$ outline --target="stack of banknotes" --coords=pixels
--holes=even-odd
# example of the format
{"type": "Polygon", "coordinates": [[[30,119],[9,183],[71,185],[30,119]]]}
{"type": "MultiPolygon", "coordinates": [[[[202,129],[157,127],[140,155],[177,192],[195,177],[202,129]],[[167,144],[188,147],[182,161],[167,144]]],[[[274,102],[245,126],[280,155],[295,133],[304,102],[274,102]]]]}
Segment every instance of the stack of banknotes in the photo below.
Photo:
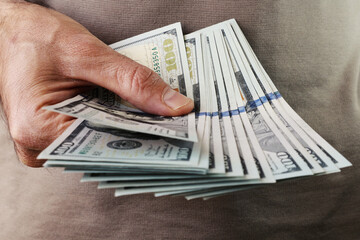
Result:
{"type": "Polygon", "coordinates": [[[339,172],[341,168],[351,166],[350,162],[309,126],[289,105],[281,95],[257,58],[236,21],[232,19],[183,36],[181,24],[177,23],[124,40],[111,45],[114,50],[148,67],[160,75],[172,88],[195,100],[194,112],[184,116],[174,117],[155,116],[142,112],[107,89],[98,88],[55,105],[45,107],[45,109],[78,118],[75,122],[57,139],[39,155],[38,159],[47,159],[44,167],[64,167],[66,172],[84,172],[82,182],[99,182],[98,189],[115,188],[115,196],[145,193],[154,193],[157,197],[170,195],[183,196],[187,199],[202,198],[206,199],[233,192],[274,183],[279,180],[339,172]]]}

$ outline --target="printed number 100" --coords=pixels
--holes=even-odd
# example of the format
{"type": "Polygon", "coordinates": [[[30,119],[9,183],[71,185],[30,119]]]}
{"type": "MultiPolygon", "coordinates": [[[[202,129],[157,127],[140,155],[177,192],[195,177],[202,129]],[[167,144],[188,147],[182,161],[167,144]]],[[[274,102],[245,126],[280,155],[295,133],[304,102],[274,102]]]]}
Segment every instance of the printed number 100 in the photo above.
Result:
{"type": "Polygon", "coordinates": [[[166,53],[165,58],[166,66],[166,70],[169,72],[173,70],[177,70],[176,59],[174,51],[173,53],[174,45],[174,44],[172,40],[170,39],[166,39],[163,43],[163,48],[166,53]]]}

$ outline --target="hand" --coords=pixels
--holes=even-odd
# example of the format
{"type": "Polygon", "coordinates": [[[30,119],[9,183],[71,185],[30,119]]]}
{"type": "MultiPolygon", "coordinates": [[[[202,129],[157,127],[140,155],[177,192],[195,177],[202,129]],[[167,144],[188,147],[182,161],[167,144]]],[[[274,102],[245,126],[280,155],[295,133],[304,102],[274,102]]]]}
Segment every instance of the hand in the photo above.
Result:
{"type": "Polygon", "coordinates": [[[28,166],[41,167],[44,161],[36,160],[37,155],[65,130],[74,120],[70,117],[42,110],[43,106],[58,103],[75,95],[95,85],[99,85],[114,92],[135,106],[144,111],[155,114],[173,116],[187,113],[193,109],[193,101],[171,89],[156,73],[145,67],[116,52],[95,37],[81,25],[68,17],[52,10],[20,1],[0,1],[0,95],[9,128],[19,159],[28,166]]]}

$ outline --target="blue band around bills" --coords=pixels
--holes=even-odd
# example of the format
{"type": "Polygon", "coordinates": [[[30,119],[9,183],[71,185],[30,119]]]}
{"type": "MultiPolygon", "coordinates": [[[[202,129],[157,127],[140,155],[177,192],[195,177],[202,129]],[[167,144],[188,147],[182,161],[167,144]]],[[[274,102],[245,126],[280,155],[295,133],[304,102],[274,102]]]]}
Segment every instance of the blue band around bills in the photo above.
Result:
{"type": "Polygon", "coordinates": [[[270,93],[265,95],[269,101],[272,100],[276,99],[276,97],[274,93],[270,93]]]}
{"type": "Polygon", "coordinates": [[[226,116],[224,117],[230,116],[230,112],[228,111],[223,111],[225,112],[221,112],[221,116],[226,116]]]}
{"type": "Polygon", "coordinates": [[[266,103],[268,100],[266,96],[262,96],[261,98],[260,96],[260,99],[262,103],[266,103]]]}
{"type": "Polygon", "coordinates": [[[273,94],[275,94],[276,98],[281,98],[282,97],[280,93],[277,91],[273,94]]]}
{"type": "Polygon", "coordinates": [[[236,109],[237,110],[232,110],[230,111],[231,115],[232,116],[240,114],[238,113],[240,112],[236,109]]]}
{"type": "Polygon", "coordinates": [[[243,106],[241,107],[239,107],[238,110],[240,113],[243,112],[245,112],[245,107],[243,106]]]}
{"type": "Polygon", "coordinates": [[[248,102],[248,103],[250,107],[251,108],[255,108],[262,105],[262,103],[260,99],[256,99],[255,101],[253,100],[248,102]]]}

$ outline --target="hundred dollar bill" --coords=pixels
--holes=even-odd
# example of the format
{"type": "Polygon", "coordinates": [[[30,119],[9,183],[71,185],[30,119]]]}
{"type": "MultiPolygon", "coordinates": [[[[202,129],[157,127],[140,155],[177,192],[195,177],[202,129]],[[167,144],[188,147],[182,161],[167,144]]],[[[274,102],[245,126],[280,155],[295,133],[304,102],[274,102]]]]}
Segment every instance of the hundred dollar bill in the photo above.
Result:
{"type": "Polygon", "coordinates": [[[243,169],[234,134],[228,107],[228,102],[224,86],[222,72],[221,72],[217,49],[215,43],[213,32],[211,31],[206,35],[208,51],[210,54],[209,59],[214,78],[212,83],[209,82],[209,84],[214,84],[215,89],[218,108],[219,121],[222,134],[222,140],[224,155],[225,171],[227,176],[244,176],[244,171],[243,169]]]}
{"type": "Polygon", "coordinates": [[[246,68],[245,68],[243,60],[240,56],[231,37],[227,37],[226,40],[229,55],[231,55],[233,70],[235,73],[238,84],[238,88],[245,100],[246,111],[260,145],[265,154],[274,176],[277,180],[308,175],[312,175],[313,173],[300,156],[282,134],[265,110],[252,84],[246,68]]]}
{"type": "Polygon", "coordinates": [[[225,84],[223,92],[225,94],[224,98],[228,99],[228,111],[225,115],[229,114],[231,118],[232,129],[234,133],[240,156],[242,165],[246,179],[253,179],[260,178],[259,172],[257,168],[255,159],[254,158],[242,123],[233,90],[232,81],[236,81],[231,78],[231,73],[229,63],[223,42],[223,40],[219,29],[213,29],[214,34],[216,46],[218,50],[219,62],[223,76],[224,83],[218,85],[221,86],[225,84]]]}
{"type": "Polygon", "coordinates": [[[224,178],[198,179],[200,178],[190,179],[175,179],[165,180],[167,179],[159,180],[150,180],[122,181],[100,182],[99,181],[98,188],[99,189],[119,188],[138,187],[145,187],[166,186],[191,185],[194,184],[211,183],[224,182],[224,181],[228,182],[230,178],[226,177],[224,178]]]}
{"type": "Polygon", "coordinates": [[[262,184],[257,179],[253,180],[246,180],[243,179],[239,180],[224,180],[223,182],[203,183],[198,183],[181,185],[169,186],[161,186],[130,188],[117,188],[115,191],[115,197],[129,195],[147,193],[153,193],[165,191],[166,191],[188,190],[192,189],[211,188],[229,186],[227,187],[234,186],[243,186],[257,184],[262,184]]]}
{"type": "Polygon", "coordinates": [[[204,115],[205,117],[204,135],[202,140],[201,157],[200,161],[206,162],[201,159],[205,157],[208,168],[209,169],[212,164],[210,154],[210,144],[211,126],[212,122],[210,113],[211,105],[211,99],[209,96],[209,89],[207,86],[205,78],[206,77],[205,70],[205,64],[203,48],[203,43],[202,39],[201,34],[196,34],[196,40],[197,46],[196,50],[197,54],[196,55],[196,59],[199,71],[198,70],[200,82],[200,93],[202,101],[205,107],[201,109],[199,115],[204,115]]]}
{"type": "MultiPolygon", "coordinates": [[[[201,189],[203,188],[198,189],[182,190],[174,191],[170,191],[158,192],[154,193],[155,198],[156,197],[169,196],[174,196],[172,197],[178,196],[182,196],[186,198],[187,196],[191,196],[197,194],[204,194],[215,191],[223,190],[230,189],[227,187],[215,187],[217,188],[213,188],[201,189]]],[[[242,187],[237,187],[242,189],[244,188],[248,188],[245,186],[240,186],[242,187]]],[[[189,200],[193,200],[191,199],[186,199],[189,200]]]]}
{"type": "MultiPolygon", "coordinates": [[[[94,122],[79,120],[73,125],[45,151],[43,158],[51,159],[45,163],[45,167],[65,167],[67,172],[80,171],[85,172],[81,182],[99,182],[99,188],[117,188],[115,196],[155,192],[155,196],[185,196],[187,200],[199,198],[207,199],[233,192],[261,186],[265,183],[274,183],[276,179],[283,179],[310,175],[324,170],[328,173],[338,171],[337,166],[345,166],[348,162],[333,157],[339,154],[318,139],[316,133],[308,133],[307,127],[300,117],[287,108],[286,104],[252,51],[236,22],[230,20],[185,36],[183,56],[189,66],[188,73],[189,77],[185,85],[187,96],[191,95],[195,101],[194,132],[199,142],[183,141],[178,137],[167,137],[127,131],[94,122]],[[234,170],[238,172],[242,170],[240,177],[230,175],[234,170]],[[225,155],[236,156],[223,159],[225,155]],[[214,153],[219,157],[214,161],[214,153]],[[310,155],[311,161],[306,162],[310,155]],[[215,135],[210,139],[210,133],[215,135]]],[[[116,110],[99,110],[119,114],[133,114],[131,120],[141,121],[141,126],[148,124],[159,132],[169,131],[166,124],[160,125],[149,116],[146,122],[136,116],[145,114],[103,88],[92,94],[98,96],[96,101],[91,97],[83,95],[91,108],[96,110],[101,99],[116,99],[116,110]]],[[[149,65],[147,56],[138,52],[148,52],[153,46],[145,42],[140,43],[136,42],[120,49],[121,53],[155,70],[158,65],[149,65]]],[[[83,105],[75,105],[74,109],[78,111],[83,105]]]]}
{"type": "MultiPolygon", "coordinates": [[[[231,193],[257,188],[263,187],[260,185],[257,186],[248,186],[250,187],[245,186],[243,187],[241,186],[237,188],[236,187],[232,188],[229,188],[221,190],[217,190],[213,192],[209,192],[203,194],[206,196],[198,196],[200,197],[204,200],[209,200],[213,198],[223,196],[231,193]]],[[[187,198],[185,199],[190,200],[192,200],[197,198],[198,197],[190,196],[186,196],[187,198]]]]}
{"type": "MultiPolygon", "coordinates": [[[[269,102],[287,127],[292,130],[295,135],[309,153],[327,173],[338,172],[340,171],[336,165],[336,160],[324,150],[319,144],[315,142],[317,137],[320,137],[319,142],[326,142],[313,130],[311,128],[307,132],[305,125],[307,125],[294,111],[281,96],[281,95],[277,90],[257,59],[241,30],[237,23],[234,27],[234,31],[236,34],[238,40],[242,43],[242,47],[248,59],[252,69],[260,86],[269,102]],[[313,140],[311,135],[318,135],[313,140]],[[295,114],[297,116],[290,116],[295,114]]],[[[334,155],[339,157],[339,160],[346,165],[350,163],[330,145],[331,151],[329,152],[334,152],[334,155]]],[[[234,23],[231,19],[230,23],[234,23]]],[[[329,145],[325,143],[324,145],[329,145]]]]}
{"type": "MultiPolygon", "coordinates": [[[[310,159],[311,164],[307,163],[312,169],[313,172],[321,172],[320,166],[328,173],[340,171],[334,166],[334,164],[338,167],[344,167],[351,166],[351,163],[337,151],[309,126],[289,105],[283,98],[269,77],[257,58],[246,39],[240,28],[234,19],[228,20],[201,30],[199,31],[208,31],[214,28],[224,29],[224,25],[229,26],[234,31],[241,46],[245,51],[251,67],[257,77],[257,79],[262,89],[266,89],[265,96],[260,96],[262,100],[268,99],[271,106],[279,117],[281,121],[286,120],[284,124],[296,138],[301,144],[309,153],[305,153],[308,159],[310,154],[315,160],[310,159]],[[280,105],[272,102],[274,99],[279,101],[280,105]],[[266,83],[270,87],[270,91],[266,87],[266,83]],[[262,74],[264,78],[260,78],[262,74]],[[265,85],[263,87],[261,83],[265,85]],[[294,124],[291,121],[293,120],[294,124]]],[[[305,152],[302,147],[302,152],[305,152]]]]}
{"type": "Polygon", "coordinates": [[[221,187],[217,188],[203,189],[198,189],[182,190],[174,191],[156,192],[154,194],[155,197],[170,196],[175,197],[180,196],[184,197],[191,194],[195,194],[204,192],[208,192],[211,189],[224,189],[221,187]]]}
{"type": "Polygon", "coordinates": [[[196,122],[196,127],[198,138],[198,142],[193,146],[196,150],[200,149],[200,153],[199,166],[208,168],[209,164],[209,125],[210,119],[206,113],[208,103],[206,95],[206,91],[204,75],[204,71],[202,59],[202,50],[200,34],[196,33],[194,34],[189,34],[185,36],[185,44],[186,50],[191,81],[193,88],[195,118],[196,122]]]}
{"type": "Polygon", "coordinates": [[[102,174],[119,173],[115,170],[93,170],[82,168],[77,168],[65,167],[64,171],[62,172],[67,173],[76,173],[93,174],[102,174]]]}
{"type": "Polygon", "coordinates": [[[120,174],[184,174],[195,174],[204,175],[207,173],[207,169],[203,169],[198,167],[176,165],[152,164],[144,164],[146,163],[139,164],[133,163],[113,162],[109,162],[103,161],[99,162],[82,160],[64,160],[50,159],[45,162],[43,166],[48,168],[51,167],[58,167],[75,170],[78,169],[86,169],[87,171],[92,170],[95,172],[101,171],[102,172],[108,172],[120,174]]]}
{"type": "Polygon", "coordinates": [[[240,43],[252,67],[253,71],[257,74],[258,78],[257,79],[268,99],[274,103],[278,109],[282,110],[281,113],[286,116],[286,120],[290,122],[293,127],[298,129],[299,134],[304,140],[307,145],[306,148],[314,157],[318,162],[322,168],[328,172],[336,172],[337,170],[334,164],[338,167],[344,167],[351,166],[351,163],[330,145],[303,120],[290,106],[283,98],[257,58],[241,30],[234,19],[228,20],[228,22],[236,34],[237,39],[240,43]]]}
{"type": "Polygon", "coordinates": [[[219,182],[236,183],[242,185],[254,184],[267,183],[275,183],[273,182],[267,182],[255,180],[248,180],[241,177],[231,177],[224,175],[220,177],[200,176],[195,176],[194,178],[190,177],[177,177],[173,179],[169,178],[147,179],[128,180],[121,178],[118,180],[112,180],[116,178],[112,178],[108,181],[100,181],[98,188],[102,189],[107,188],[113,188],[142,187],[165,186],[191,185],[196,185],[206,183],[215,183],[219,182]]]}
{"type": "MultiPolygon", "coordinates": [[[[164,180],[185,179],[201,179],[208,178],[208,176],[206,175],[201,175],[179,174],[145,174],[138,174],[140,175],[129,174],[123,173],[125,174],[109,173],[85,173],[82,178],[80,182],[99,182],[120,181],[126,181],[151,180],[164,180]]],[[[212,177],[215,178],[215,176],[212,177]]]]}
{"type": "Polygon", "coordinates": [[[155,197],[171,196],[182,196],[184,194],[188,193],[201,191],[203,189],[193,189],[189,190],[184,190],[172,191],[156,192],[154,194],[155,197]]]}
{"type": "MultiPolygon", "coordinates": [[[[82,94],[58,104],[44,107],[45,109],[79,118],[116,128],[145,133],[196,142],[197,136],[195,126],[195,114],[191,113],[187,115],[178,117],[164,117],[147,114],[135,108],[115,94],[103,88],[98,88],[88,94],[82,94]]],[[[170,85],[170,87],[193,99],[192,87],[186,55],[183,36],[180,23],[176,23],[171,25],[142,34],[110,45],[113,49],[126,56],[148,67],[161,76],[164,81],[170,85]]]]}
{"type": "MultiPolygon", "coordinates": [[[[233,103],[232,109],[232,113],[235,121],[236,119],[236,115],[239,114],[242,122],[236,120],[236,131],[238,132],[241,145],[241,148],[245,150],[244,154],[249,154],[246,160],[249,171],[253,171],[251,166],[252,162],[251,155],[253,155],[253,162],[255,163],[260,179],[259,181],[266,183],[271,181],[275,182],[275,180],[264,153],[258,141],[245,110],[244,100],[242,93],[240,92],[232,66],[232,62],[230,59],[231,55],[228,53],[226,48],[224,48],[225,44],[223,42],[222,49],[224,50],[224,54],[220,51],[222,57],[221,62],[224,66],[223,71],[227,77],[224,78],[227,89],[227,93],[230,99],[235,98],[237,106],[233,103]],[[245,136],[248,139],[251,152],[249,150],[246,143],[246,139],[241,139],[245,136]],[[241,128],[243,123],[244,130],[241,128]],[[230,77],[226,74],[229,73],[230,77]],[[225,57],[227,59],[222,59],[225,57]]],[[[221,41],[218,41],[218,44],[221,45],[221,41]]],[[[217,29],[219,25],[218,23],[216,28],[217,29]]]]}
{"type": "Polygon", "coordinates": [[[185,166],[198,166],[198,162],[200,151],[194,151],[194,143],[170,138],[166,138],[154,135],[137,133],[119,129],[110,128],[106,126],[93,123],[82,119],[78,119],[58,138],[38,156],[38,159],[56,159],[84,161],[105,162],[139,163],[158,164],[176,165],[185,166]]]}
{"type": "Polygon", "coordinates": [[[218,109],[215,89],[213,84],[214,75],[210,66],[210,54],[208,50],[208,44],[205,35],[201,35],[202,48],[204,64],[204,74],[206,81],[206,90],[208,94],[209,101],[209,105],[208,111],[210,116],[211,124],[210,139],[209,162],[209,174],[225,174],[224,156],[222,144],[222,138],[220,126],[218,113],[218,109]]]}
{"type": "Polygon", "coordinates": [[[162,173],[144,174],[138,173],[140,174],[122,173],[111,172],[105,173],[87,172],[82,176],[81,182],[98,182],[121,181],[125,181],[148,180],[158,180],[163,179],[163,180],[186,179],[205,179],[222,178],[225,176],[217,175],[207,175],[185,174],[166,174],[162,173]]]}
{"type": "MultiPolygon", "coordinates": [[[[243,128],[240,129],[242,126],[241,120],[235,115],[233,119],[237,133],[241,138],[240,143],[241,147],[245,150],[246,160],[248,166],[241,161],[244,170],[247,171],[247,176],[244,176],[244,179],[250,179],[257,178],[261,177],[260,181],[264,182],[275,182],[269,166],[266,161],[265,157],[260,147],[255,148],[258,152],[257,156],[259,156],[258,159],[254,158],[255,162],[247,156],[252,156],[250,146],[245,136],[244,140],[245,133],[243,128]],[[260,155],[261,153],[263,157],[263,160],[260,155]]],[[[214,147],[210,153],[210,165],[209,174],[215,173],[221,175],[225,173],[218,170],[221,165],[224,166],[220,161],[225,161],[221,159],[220,150],[221,143],[218,144],[212,144],[212,146],[216,146],[218,151],[214,151],[215,154],[218,153],[218,158],[214,157],[211,159],[214,147]],[[218,159],[219,163],[215,160],[218,159]]],[[[215,124],[217,123],[219,118],[217,101],[217,99],[213,97],[210,99],[214,99],[213,109],[211,110],[212,114],[212,120],[217,120],[215,124]]],[[[206,34],[213,31],[219,24],[209,27],[204,30],[199,30],[199,32],[203,33],[203,46],[208,46],[206,38],[206,34]]],[[[242,112],[241,117],[247,120],[248,127],[247,131],[250,131],[250,135],[252,136],[252,140],[257,141],[255,135],[247,118],[245,111],[239,111],[240,113],[242,112]]],[[[207,75],[206,79],[209,79],[209,82],[213,82],[214,77],[215,73],[211,73],[212,69],[209,67],[209,63],[206,64],[207,70],[204,72],[208,74],[207,75]]],[[[203,51],[204,59],[208,60],[211,59],[208,48],[203,51]]],[[[208,84],[210,87],[210,93],[213,93],[213,96],[216,96],[216,92],[213,84],[208,84]]],[[[214,132],[220,128],[214,128],[214,125],[212,125],[214,132]]],[[[214,140],[222,140],[216,138],[214,140]]],[[[234,132],[234,125],[232,129],[234,132]]],[[[238,139],[235,140],[238,142],[238,139]]],[[[235,146],[236,149],[236,143],[235,146]]]]}
{"type": "Polygon", "coordinates": [[[276,107],[276,102],[274,103],[266,98],[265,94],[262,89],[257,80],[257,77],[252,68],[251,69],[251,64],[247,61],[246,57],[238,41],[236,41],[236,37],[233,31],[228,31],[229,28],[223,31],[224,37],[228,36],[235,40],[234,43],[239,55],[242,59],[245,67],[251,80],[251,83],[258,97],[261,101],[266,111],[284,135],[286,139],[298,153],[300,156],[307,164],[314,174],[324,173],[323,169],[312,155],[305,149],[304,145],[306,144],[304,141],[294,129],[295,125],[293,126],[288,123],[285,119],[286,115],[279,113],[281,109],[276,107]],[[227,34],[225,32],[226,30],[227,34]]]}
{"type": "Polygon", "coordinates": [[[196,191],[190,192],[184,194],[185,198],[185,199],[190,200],[201,198],[202,198],[205,200],[211,198],[220,196],[239,191],[241,191],[260,187],[262,185],[257,185],[253,186],[242,186],[238,187],[220,188],[213,188],[200,191],[196,191]]]}

